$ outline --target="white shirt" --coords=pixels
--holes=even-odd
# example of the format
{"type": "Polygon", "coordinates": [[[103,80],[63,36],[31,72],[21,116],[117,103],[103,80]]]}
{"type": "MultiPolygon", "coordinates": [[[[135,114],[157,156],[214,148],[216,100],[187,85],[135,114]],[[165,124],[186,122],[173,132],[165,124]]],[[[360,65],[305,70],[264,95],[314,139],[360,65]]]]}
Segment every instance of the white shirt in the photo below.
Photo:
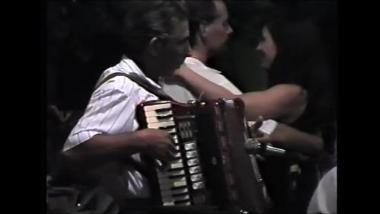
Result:
{"type": "MultiPolygon", "coordinates": [[[[208,80],[228,90],[232,93],[236,95],[241,95],[242,93],[238,88],[223,75],[217,70],[209,67],[199,60],[195,58],[191,57],[187,57],[184,62],[186,66],[199,75],[208,80]]],[[[187,89],[185,85],[181,82],[177,81],[163,80],[159,82],[164,92],[165,92],[178,102],[185,103],[191,100],[195,100],[197,99],[190,90],[187,89]]],[[[277,123],[273,120],[265,120],[259,130],[267,134],[271,134],[275,129],[277,127],[277,123]]],[[[248,122],[250,126],[254,124],[253,120],[248,122]]]]}
{"type": "MultiPolygon", "coordinates": [[[[204,78],[209,80],[216,84],[225,88],[235,95],[239,95],[243,93],[219,71],[206,66],[204,63],[197,59],[192,57],[187,57],[184,62],[186,66],[196,73],[204,78]]],[[[195,100],[197,99],[192,92],[185,87],[181,82],[175,81],[166,80],[164,81],[160,81],[163,91],[165,92],[178,102],[185,103],[191,100],[195,100]]]]}
{"type": "MultiPolygon", "coordinates": [[[[117,76],[105,82],[93,92],[85,112],[71,132],[64,145],[63,151],[66,151],[88,140],[98,134],[109,134],[130,133],[136,131],[139,127],[135,117],[136,106],[142,102],[159,99],[156,96],[147,91],[125,76],[117,76]]],[[[126,197],[149,197],[149,190],[147,184],[147,179],[137,171],[129,166],[125,166],[124,173],[115,179],[125,188],[126,197]]],[[[133,61],[127,58],[123,58],[119,64],[104,71],[97,82],[101,81],[106,77],[114,72],[135,73],[141,77],[146,79],[152,84],[158,87],[161,87],[143,74],[143,73],[133,61]]],[[[137,161],[141,161],[138,153],[131,156],[137,161]]]]}
{"type": "Polygon", "coordinates": [[[317,188],[314,193],[310,201],[307,212],[308,214],[315,213],[336,213],[337,211],[337,167],[334,167],[325,174],[320,181],[317,188]]]}

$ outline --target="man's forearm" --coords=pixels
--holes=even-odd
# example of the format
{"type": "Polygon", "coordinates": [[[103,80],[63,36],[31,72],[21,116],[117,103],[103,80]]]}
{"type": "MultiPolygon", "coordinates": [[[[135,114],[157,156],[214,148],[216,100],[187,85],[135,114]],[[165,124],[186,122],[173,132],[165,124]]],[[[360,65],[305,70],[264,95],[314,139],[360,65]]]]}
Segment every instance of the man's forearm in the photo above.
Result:
{"type": "Polygon", "coordinates": [[[86,168],[91,168],[99,164],[104,163],[111,161],[120,160],[134,153],[144,151],[144,144],[140,141],[142,141],[141,133],[137,132],[133,132],[135,133],[112,135],[96,135],[87,141],[80,144],[69,150],[63,152],[64,162],[65,160],[65,165],[69,165],[70,168],[74,167],[80,169],[86,168]]]}

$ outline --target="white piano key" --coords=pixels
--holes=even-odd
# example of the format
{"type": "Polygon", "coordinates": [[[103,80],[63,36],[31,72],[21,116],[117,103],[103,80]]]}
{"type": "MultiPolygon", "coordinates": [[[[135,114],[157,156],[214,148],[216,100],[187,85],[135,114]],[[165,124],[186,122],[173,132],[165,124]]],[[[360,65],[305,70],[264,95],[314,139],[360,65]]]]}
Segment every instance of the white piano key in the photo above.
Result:
{"type": "Polygon", "coordinates": [[[161,118],[155,117],[148,117],[146,118],[147,124],[153,123],[166,122],[174,121],[174,118],[172,117],[161,118]]]}
{"type": "Polygon", "coordinates": [[[184,188],[170,189],[169,189],[161,191],[161,197],[167,199],[175,199],[175,197],[177,197],[185,195],[189,195],[189,188],[187,187],[182,187],[184,188]]]}
{"type": "Polygon", "coordinates": [[[175,127],[175,125],[174,121],[166,121],[166,122],[150,123],[148,124],[148,128],[155,128],[153,129],[164,128],[175,127]]]}
{"type": "Polygon", "coordinates": [[[175,188],[182,187],[187,185],[186,177],[179,177],[181,178],[176,178],[165,180],[159,179],[159,183],[163,188],[164,189],[171,188],[175,188]]]}
{"type": "Polygon", "coordinates": [[[170,104],[170,100],[169,102],[160,104],[152,105],[144,106],[144,110],[147,111],[153,111],[163,109],[167,109],[172,107],[171,102],[170,104]]]}
{"type": "Polygon", "coordinates": [[[163,202],[163,206],[174,206],[175,205],[174,200],[167,200],[169,201],[162,200],[163,202]]]}
{"type": "Polygon", "coordinates": [[[181,162],[179,163],[172,163],[169,165],[169,169],[180,169],[184,167],[183,163],[181,162]]]}
{"type": "Polygon", "coordinates": [[[180,201],[190,200],[190,196],[187,194],[188,195],[175,196],[173,197],[175,201],[175,202],[180,201]]]}
{"type": "MultiPolygon", "coordinates": [[[[177,164],[177,163],[182,163],[183,162],[182,159],[179,159],[179,160],[173,160],[173,161],[170,161],[170,164],[177,164]]],[[[176,148],[176,149],[178,149],[176,148]]],[[[176,146],[177,147],[177,146],[176,146]]],[[[179,147],[179,146],[178,147],[179,147]]]]}
{"type": "Polygon", "coordinates": [[[174,188],[183,187],[181,186],[186,186],[187,184],[186,178],[184,177],[185,178],[181,178],[179,179],[174,181],[172,187],[174,188]]]}
{"type": "Polygon", "coordinates": [[[191,202],[189,201],[183,201],[179,202],[177,202],[176,201],[175,206],[190,206],[191,204],[191,202]]]}
{"type": "Polygon", "coordinates": [[[153,117],[168,117],[173,115],[173,114],[172,110],[168,110],[159,112],[155,111],[145,111],[145,113],[144,113],[146,118],[153,117]]]}
{"type": "Polygon", "coordinates": [[[184,177],[185,173],[185,170],[176,170],[174,171],[169,171],[162,173],[158,174],[158,177],[163,179],[167,178],[165,179],[170,179],[170,177],[180,176],[183,175],[184,177]]]}
{"type": "Polygon", "coordinates": [[[159,179],[158,182],[163,185],[169,184],[170,185],[175,185],[173,184],[177,182],[181,182],[185,181],[186,183],[186,177],[181,177],[177,178],[163,179],[159,179]]]}
{"type": "Polygon", "coordinates": [[[175,189],[171,190],[171,192],[173,196],[176,195],[184,194],[189,193],[189,191],[188,187],[183,188],[175,189]]]}
{"type": "Polygon", "coordinates": [[[178,171],[172,171],[168,173],[170,177],[178,176],[185,175],[185,170],[180,170],[178,171]]]}

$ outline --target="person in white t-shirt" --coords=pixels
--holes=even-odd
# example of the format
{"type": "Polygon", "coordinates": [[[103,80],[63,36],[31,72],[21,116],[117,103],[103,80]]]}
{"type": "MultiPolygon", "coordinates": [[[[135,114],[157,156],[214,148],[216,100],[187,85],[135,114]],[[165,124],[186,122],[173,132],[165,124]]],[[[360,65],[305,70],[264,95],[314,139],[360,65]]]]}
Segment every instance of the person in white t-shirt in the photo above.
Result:
{"type": "Polygon", "coordinates": [[[263,132],[262,142],[267,143],[271,142],[275,145],[287,149],[294,149],[309,154],[313,154],[318,153],[321,149],[320,139],[316,137],[297,130],[285,124],[294,121],[301,115],[306,104],[306,95],[301,87],[291,84],[283,84],[277,85],[264,91],[243,93],[219,71],[205,65],[209,57],[221,50],[230,35],[233,31],[228,22],[228,12],[225,4],[223,0],[190,1],[186,1],[189,12],[191,51],[181,68],[176,71],[177,75],[161,79],[160,84],[165,92],[179,102],[187,102],[191,100],[196,100],[200,95],[207,99],[216,99],[221,97],[228,98],[240,98],[244,101],[245,105],[247,119],[253,122],[260,116],[264,117],[263,127],[259,131],[263,132]],[[285,123],[279,123],[269,119],[274,119],[285,123]]]}

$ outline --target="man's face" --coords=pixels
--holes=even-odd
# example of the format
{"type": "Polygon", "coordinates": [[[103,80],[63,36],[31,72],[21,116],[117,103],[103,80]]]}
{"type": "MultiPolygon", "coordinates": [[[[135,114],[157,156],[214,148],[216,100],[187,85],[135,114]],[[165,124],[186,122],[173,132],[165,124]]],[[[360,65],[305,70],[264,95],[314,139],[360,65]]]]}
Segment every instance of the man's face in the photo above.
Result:
{"type": "Polygon", "coordinates": [[[189,39],[189,28],[187,20],[173,20],[175,23],[174,28],[171,34],[166,36],[162,37],[162,46],[157,57],[160,65],[161,75],[164,76],[170,75],[183,63],[185,58],[187,57],[190,50],[189,39]]]}
{"type": "Polygon", "coordinates": [[[256,49],[261,52],[262,55],[261,60],[261,66],[266,69],[269,69],[273,63],[274,60],[277,55],[277,47],[267,27],[264,27],[262,31],[262,39],[259,43],[256,49]]]}
{"type": "Polygon", "coordinates": [[[205,26],[203,30],[203,36],[205,40],[205,44],[210,51],[217,51],[222,48],[224,44],[228,39],[229,36],[233,31],[228,21],[228,14],[225,3],[223,1],[215,0],[217,1],[213,1],[216,8],[216,10],[217,18],[213,21],[205,26]]]}

